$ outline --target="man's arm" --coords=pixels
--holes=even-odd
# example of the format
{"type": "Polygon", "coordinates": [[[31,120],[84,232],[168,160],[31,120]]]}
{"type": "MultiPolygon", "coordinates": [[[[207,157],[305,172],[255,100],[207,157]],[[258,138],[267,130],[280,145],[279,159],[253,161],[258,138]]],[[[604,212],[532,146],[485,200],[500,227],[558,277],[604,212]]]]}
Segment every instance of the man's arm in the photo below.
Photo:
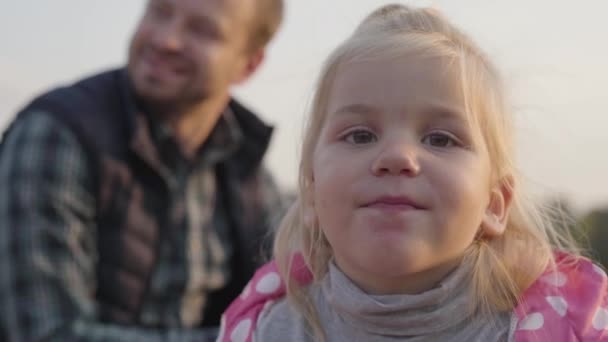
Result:
{"type": "Polygon", "coordinates": [[[0,336],[10,341],[192,341],[207,341],[205,331],[151,329],[113,325],[98,322],[97,307],[95,302],[97,245],[96,241],[95,208],[96,201],[93,181],[84,149],[78,142],[73,133],[46,113],[29,113],[13,129],[3,144],[0,156],[0,336]]]}

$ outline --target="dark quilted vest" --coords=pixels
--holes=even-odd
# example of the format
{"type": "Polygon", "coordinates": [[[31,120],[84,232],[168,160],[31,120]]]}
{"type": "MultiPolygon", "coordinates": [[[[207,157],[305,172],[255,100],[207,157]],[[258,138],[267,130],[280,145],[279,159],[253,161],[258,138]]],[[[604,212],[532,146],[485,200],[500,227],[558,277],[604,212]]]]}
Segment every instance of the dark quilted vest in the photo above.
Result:
{"type": "MultiPolygon", "coordinates": [[[[168,186],[159,169],[155,148],[143,136],[141,119],[143,115],[138,113],[125,70],[120,69],[93,76],[68,87],[56,89],[36,99],[18,114],[17,120],[32,110],[43,110],[51,113],[73,131],[87,151],[91,169],[95,172],[94,177],[97,196],[98,264],[98,286],[95,296],[100,307],[102,320],[120,324],[137,324],[139,311],[156,264],[160,241],[170,233],[168,186]]],[[[220,315],[233,298],[237,296],[261,261],[261,246],[266,237],[266,227],[256,217],[260,203],[255,196],[259,194],[261,161],[269,142],[272,129],[235,101],[231,101],[230,105],[245,136],[245,142],[229,160],[217,166],[218,193],[230,219],[231,233],[234,241],[233,276],[229,285],[223,290],[210,294],[203,326],[219,325],[220,315]]]]}

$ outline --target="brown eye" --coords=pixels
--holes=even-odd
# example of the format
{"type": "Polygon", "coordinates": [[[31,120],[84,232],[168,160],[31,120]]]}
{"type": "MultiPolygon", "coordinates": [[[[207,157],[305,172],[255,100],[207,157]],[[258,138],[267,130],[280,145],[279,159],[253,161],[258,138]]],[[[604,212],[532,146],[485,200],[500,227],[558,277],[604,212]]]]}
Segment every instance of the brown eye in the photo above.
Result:
{"type": "Polygon", "coordinates": [[[344,140],[350,143],[355,144],[368,144],[377,141],[377,137],[372,132],[365,130],[357,130],[351,132],[344,137],[344,140]]]}

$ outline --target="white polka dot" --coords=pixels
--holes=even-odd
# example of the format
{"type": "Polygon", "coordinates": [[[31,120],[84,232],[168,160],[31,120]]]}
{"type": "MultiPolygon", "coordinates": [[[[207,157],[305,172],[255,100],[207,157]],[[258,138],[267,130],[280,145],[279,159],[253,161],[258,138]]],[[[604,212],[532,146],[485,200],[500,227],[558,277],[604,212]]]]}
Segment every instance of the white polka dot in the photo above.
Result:
{"type": "Polygon", "coordinates": [[[549,296],[545,299],[561,317],[565,317],[568,307],[568,303],[566,302],[564,298],[557,296],[549,296]]]}
{"type": "Polygon", "coordinates": [[[567,276],[560,272],[555,272],[550,274],[549,274],[542,277],[541,280],[544,282],[557,287],[560,287],[565,285],[567,281],[567,276]]]}
{"type": "Polygon", "coordinates": [[[264,294],[270,294],[274,292],[279,289],[280,285],[280,277],[276,272],[272,272],[265,275],[260,279],[255,288],[257,292],[264,294]]]}
{"type": "Polygon", "coordinates": [[[240,298],[244,300],[248,297],[251,291],[251,283],[248,283],[241,293],[240,298]]]}
{"type": "Polygon", "coordinates": [[[601,276],[605,278],[607,277],[607,276],[604,270],[599,266],[595,264],[592,265],[595,272],[597,273],[601,276]]]}
{"type": "Polygon", "coordinates": [[[540,328],[544,325],[544,318],[542,314],[540,313],[532,313],[526,317],[520,322],[519,326],[519,330],[536,330],[540,328]]]}
{"type": "Polygon", "coordinates": [[[230,336],[231,340],[231,342],[245,342],[249,334],[252,323],[253,322],[249,319],[245,319],[245,320],[240,321],[233,330],[230,336]]]}
{"type": "Polygon", "coordinates": [[[593,326],[596,330],[603,330],[608,328],[608,310],[607,310],[603,308],[599,308],[595,314],[592,322],[593,326]]]}

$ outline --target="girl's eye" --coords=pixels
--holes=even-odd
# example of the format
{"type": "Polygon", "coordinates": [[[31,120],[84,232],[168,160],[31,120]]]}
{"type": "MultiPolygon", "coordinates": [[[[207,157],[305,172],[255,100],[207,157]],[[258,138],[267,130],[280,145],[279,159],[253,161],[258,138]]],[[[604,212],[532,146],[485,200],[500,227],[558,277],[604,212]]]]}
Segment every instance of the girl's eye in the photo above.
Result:
{"type": "Polygon", "coordinates": [[[457,141],[451,136],[447,134],[443,133],[431,133],[424,137],[422,141],[425,144],[435,147],[452,147],[457,145],[457,141]]]}
{"type": "Polygon", "coordinates": [[[356,131],[352,131],[343,137],[344,140],[352,144],[367,144],[372,143],[377,141],[377,139],[376,135],[369,131],[365,130],[354,130],[356,131]]]}

